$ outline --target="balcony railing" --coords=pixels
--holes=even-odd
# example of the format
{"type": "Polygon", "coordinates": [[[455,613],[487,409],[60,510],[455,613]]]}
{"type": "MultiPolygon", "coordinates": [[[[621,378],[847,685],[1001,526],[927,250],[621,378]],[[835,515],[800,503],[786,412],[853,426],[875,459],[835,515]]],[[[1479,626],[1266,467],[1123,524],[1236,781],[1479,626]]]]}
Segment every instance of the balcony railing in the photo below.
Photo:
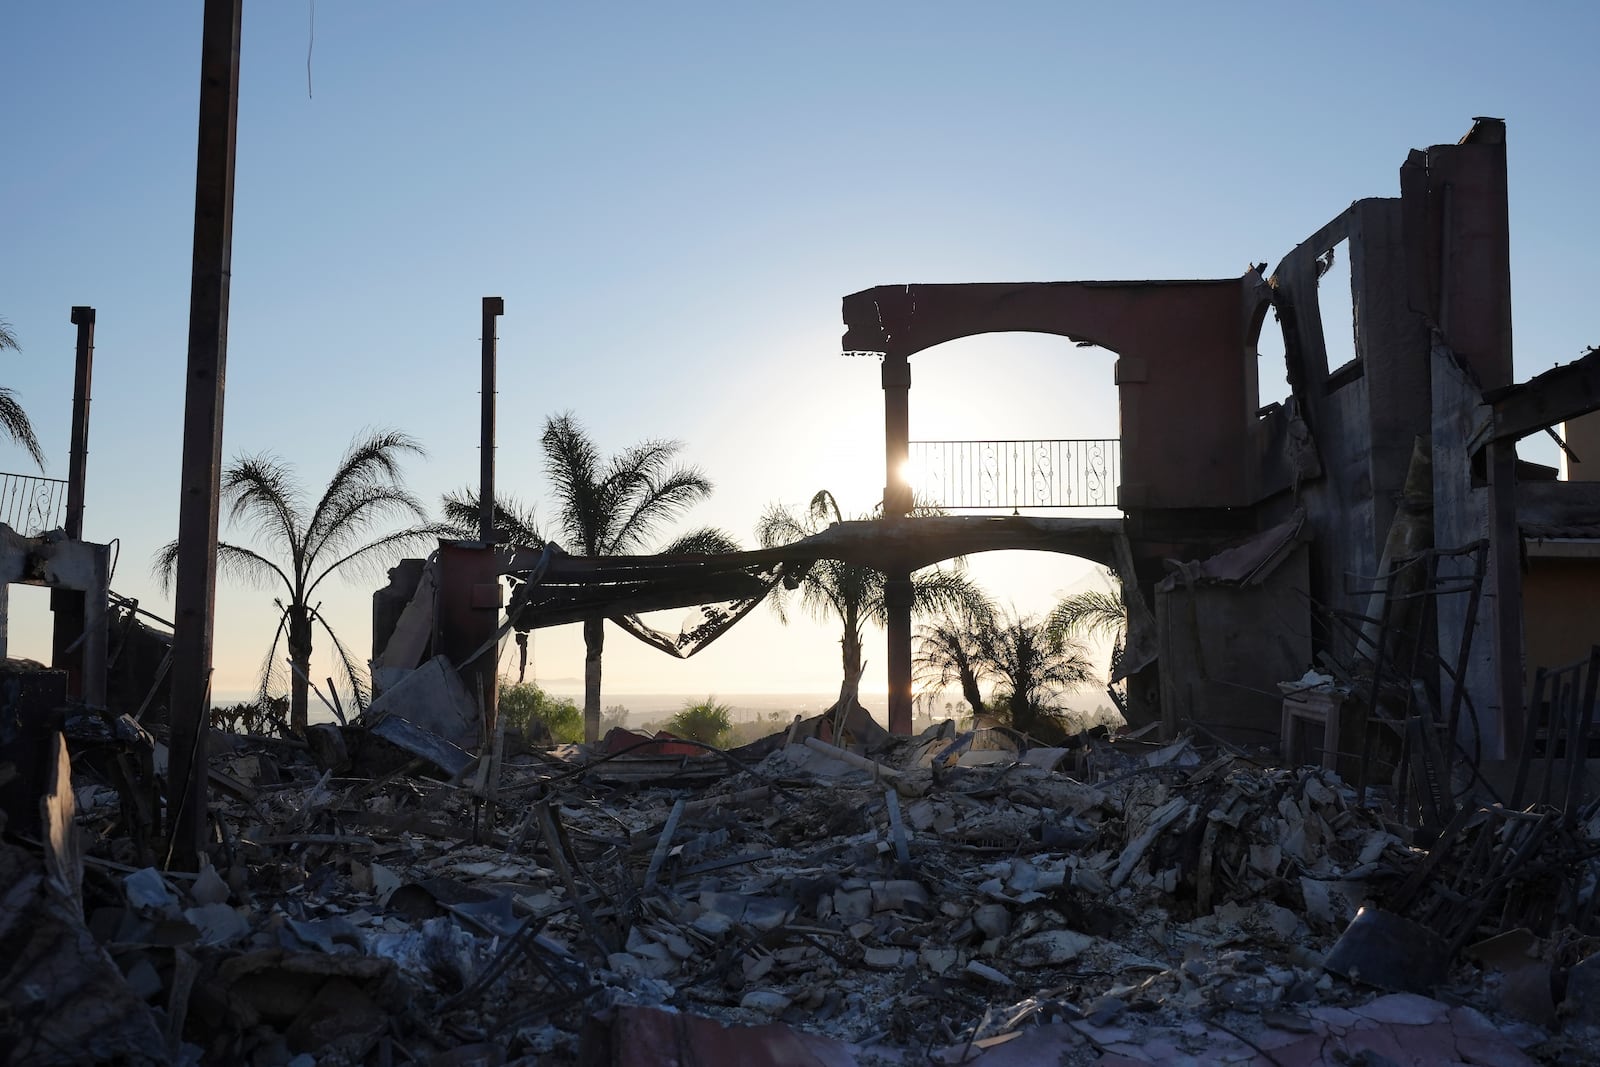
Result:
{"type": "Polygon", "coordinates": [[[68,481],[63,480],[0,472],[0,521],[23,536],[34,536],[62,526],[66,507],[68,481]]]}
{"type": "Polygon", "coordinates": [[[907,477],[918,500],[950,510],[1116,507],[1120,469],[1120,441],[1116,439],[1069,439],[1061,440],[953,441],[911,441],[907,477]]]}

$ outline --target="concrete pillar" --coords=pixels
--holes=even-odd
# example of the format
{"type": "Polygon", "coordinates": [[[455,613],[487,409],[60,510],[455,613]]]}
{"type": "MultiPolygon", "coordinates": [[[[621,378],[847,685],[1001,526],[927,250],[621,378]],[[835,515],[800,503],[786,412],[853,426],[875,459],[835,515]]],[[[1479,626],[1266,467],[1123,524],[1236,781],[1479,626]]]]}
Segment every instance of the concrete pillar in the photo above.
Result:
{"type": "MultiPolygon", "coordinates": [[[[909,392],[911,381],[909,362],[905,354],[885,353],[882,366],[882,384],[885,396],[885,481],[882,512],[888,520],[904,519],[912,510],[911,488],[904,474],[909,455],[909,392]]],[[[911,585],[909,567],[895,566],[886,571],[886,615],[888,714],[890,732],[897,734],[910,734],[912,723],[911,585]]]]}

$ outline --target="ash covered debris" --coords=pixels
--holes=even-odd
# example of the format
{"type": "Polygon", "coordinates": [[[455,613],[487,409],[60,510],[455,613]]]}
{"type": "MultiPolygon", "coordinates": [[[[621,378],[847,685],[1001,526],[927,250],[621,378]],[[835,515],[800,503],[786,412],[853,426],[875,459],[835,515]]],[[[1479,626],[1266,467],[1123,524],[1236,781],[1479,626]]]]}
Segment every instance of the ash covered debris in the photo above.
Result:
{"type": "Polygon", "coordinates": [[[10,1063],[488,1064],[827,1063],[1331,1063],[1363,1062],[1572,1063],[1592,1055],[1597,824],[1538,804],[1521,812],[1469,803],[1432,848],[1421,848],[1382,788],[1359,792],[1330,769],[1282,766],[1233,748],[1084,736],[1071,748],[1039,749],[998,729],[958,735],[949,723],[913,739],[875,736],[873,752],[816,720],[729,754],[652,740],[540,751],[503,743],[453,777],[360,724],[339,729],[344,765],[320,766],[306,745],[218,733],[210,860],[197,875],[158,870],[119,790],[162,786],[106,773],[110,750],[160,749],[156,739],[68,721],[75,769],[45,790],[44,838],[16,837],[0,855],[7,909],[0,1017],[10,1063]]]}

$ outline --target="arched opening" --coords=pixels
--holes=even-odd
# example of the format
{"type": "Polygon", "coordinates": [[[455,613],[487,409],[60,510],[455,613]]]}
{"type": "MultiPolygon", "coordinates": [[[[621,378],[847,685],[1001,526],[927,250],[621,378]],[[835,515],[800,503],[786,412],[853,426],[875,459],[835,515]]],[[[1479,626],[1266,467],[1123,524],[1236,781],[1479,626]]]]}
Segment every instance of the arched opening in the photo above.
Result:
{"type": "MultiPolygon", "coordinates": [[[[910,407],[911,459],[907,475],[918,500],[942,506],[953,515],[1018,514],[1054,517],[1115,518],[1117,453],[1120,424],[1114,352],[1047,334],[999,333],[952,340],[915,355],[910,407]]],[[[1110,589],[1106,568],[1091,561],[1055,552],[1009,550],[979,553],[966,558],[967,575],[1000,606],[1024,618],[1046,616],[1063,597],[1091,588],[1110,589]]],[[[1071,697],[1070,708],[1090,714],[1108,701],[1098,683],[1071,697]]],[[[1102,683],[1109,673],[1110,641],[1092,640],[1088,649],[1102,683]]]]}
{"type": "Polygon", "coordinates": [[[910,413],[911,450],[907,476],[917,497],[956,513],[1015,513],[1079,514],[1083,508],[1114,509],[1120,467],[1118,395],[1114,379],[1116,356],[1106,349],[1044,334],[1005,333],[963,338],[932,347],[915,357],[913,398],[910,413]]]}

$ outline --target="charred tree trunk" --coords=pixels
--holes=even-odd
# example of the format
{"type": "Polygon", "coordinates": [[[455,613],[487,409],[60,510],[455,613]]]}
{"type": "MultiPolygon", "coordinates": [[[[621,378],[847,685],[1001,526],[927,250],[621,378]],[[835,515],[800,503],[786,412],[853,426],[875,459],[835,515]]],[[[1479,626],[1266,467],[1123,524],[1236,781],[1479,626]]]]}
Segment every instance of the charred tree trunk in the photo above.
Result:
{"type": "Polygon", "coordinates": [[[586,649],[585,670],[584,734],[586,743],[592,743],[598,740],[601,715],[601,674],[604,637],[604,619],[586,619],[582,625],[586,649]]]}
{"type": "Polygon", "coordinates": [[[304,606],[290,606],[288,613],[288,638],[287,645],[292,668],[291,687],[290,724],[292,733],[296,736],[304,737],[308,726],[308,703],[311,654],[313,649],[311,615],[304,606]]]}
{"type": "Polygon", "coordinates": [[[865,669],[862,661],[863,645],[859,622],[853,612],[846,615],[841,643],[843,678],[840,704],[847,709],[858,704],[859,681],[865,669]]]}
{"type": "Polygon", "coordinates": [[[983,714],[985,710],[976,674],[969,663],[962,663],[959,668],[961,686],[964,699],[968,702],[975,717],[983,714]]]}

